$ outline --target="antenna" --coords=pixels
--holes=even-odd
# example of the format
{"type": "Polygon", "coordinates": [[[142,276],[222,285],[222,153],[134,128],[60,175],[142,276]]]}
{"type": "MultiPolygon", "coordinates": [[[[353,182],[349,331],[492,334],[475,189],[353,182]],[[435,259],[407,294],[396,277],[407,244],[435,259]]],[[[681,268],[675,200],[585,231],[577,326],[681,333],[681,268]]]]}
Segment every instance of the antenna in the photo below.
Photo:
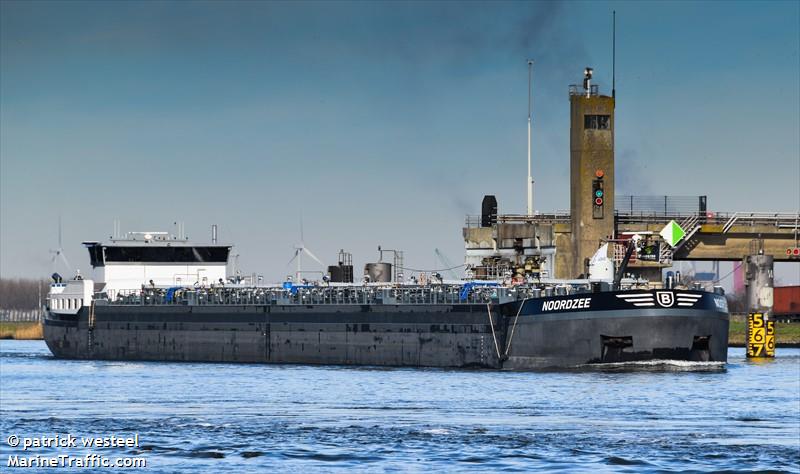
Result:
{"type": "Polygon", "coordinates": [[[527,188],[527,216],[533,216],[533,180],[531,172],[531,129],[532,117],[531,113],[532,107],[532,68],[533,62],[532,58],[527,60],[528,68],[528,119],[527,124],[528,142],[527,161],[528,165],[527,188]]]}
{"type": "Polygon", "coordinates": [[[616,34],[616,14],[615,9],[612,13],[612,98],[616,99],[615,98],[615,68],[616,34]]]}

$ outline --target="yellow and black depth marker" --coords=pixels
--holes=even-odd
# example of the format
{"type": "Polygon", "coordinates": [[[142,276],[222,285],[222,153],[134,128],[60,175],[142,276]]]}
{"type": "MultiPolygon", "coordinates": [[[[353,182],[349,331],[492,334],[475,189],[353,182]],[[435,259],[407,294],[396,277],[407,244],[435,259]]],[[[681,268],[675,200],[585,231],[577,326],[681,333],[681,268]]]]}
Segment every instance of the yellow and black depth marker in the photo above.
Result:
{"type": "Polygon", "coordinates": [[[768,320],[763,313],[748,313],[747,340],[747,358],[771,358],[775,356],[775,340],[774,321],[768,320]]]}

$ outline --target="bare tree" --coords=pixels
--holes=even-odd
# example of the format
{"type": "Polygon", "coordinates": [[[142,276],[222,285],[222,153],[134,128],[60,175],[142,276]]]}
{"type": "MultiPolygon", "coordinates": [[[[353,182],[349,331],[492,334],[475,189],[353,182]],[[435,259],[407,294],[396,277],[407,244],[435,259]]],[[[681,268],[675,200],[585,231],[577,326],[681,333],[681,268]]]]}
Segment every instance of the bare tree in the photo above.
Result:
{"type": "Polygon", "coordinates": [[[45,298],[49,288],[49,282],[46,280],[22,279],[0,279],[0,309],[30,310],[37,309],[40,307],[40,298],[45,298]]]}
{"type": "Polygon", "coordinates": [[[740,293],[731,293],[726,295],[728,300],[728,308],[731,313],[742,313],[747,312],[746,292],[742,292],[740,293]]]}

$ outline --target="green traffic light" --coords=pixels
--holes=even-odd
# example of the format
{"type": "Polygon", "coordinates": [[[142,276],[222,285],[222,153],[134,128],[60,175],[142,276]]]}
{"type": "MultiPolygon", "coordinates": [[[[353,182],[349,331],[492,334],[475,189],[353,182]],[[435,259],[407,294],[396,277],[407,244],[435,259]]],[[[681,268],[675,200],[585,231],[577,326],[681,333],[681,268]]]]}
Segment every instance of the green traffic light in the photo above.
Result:
{"type": "Polygon", "coordinates": [[[596,197],[602,197],[603,195],[603,191],[601,190],[597,190],[595,193],[596,197]]]}

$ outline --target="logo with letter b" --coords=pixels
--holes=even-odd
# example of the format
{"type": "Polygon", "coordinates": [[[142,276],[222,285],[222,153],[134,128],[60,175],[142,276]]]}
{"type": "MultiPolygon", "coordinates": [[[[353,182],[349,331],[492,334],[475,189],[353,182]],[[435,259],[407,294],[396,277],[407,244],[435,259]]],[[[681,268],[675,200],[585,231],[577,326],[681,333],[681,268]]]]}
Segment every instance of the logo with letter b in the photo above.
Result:
{"type": "Polygon", "coordinates": [[[660,292],[656,292],[656,297],[658,304],[665,308],[673,306],[674,302],[674,297],[672,292],[662,291],[658,291],[660,292]]]}

